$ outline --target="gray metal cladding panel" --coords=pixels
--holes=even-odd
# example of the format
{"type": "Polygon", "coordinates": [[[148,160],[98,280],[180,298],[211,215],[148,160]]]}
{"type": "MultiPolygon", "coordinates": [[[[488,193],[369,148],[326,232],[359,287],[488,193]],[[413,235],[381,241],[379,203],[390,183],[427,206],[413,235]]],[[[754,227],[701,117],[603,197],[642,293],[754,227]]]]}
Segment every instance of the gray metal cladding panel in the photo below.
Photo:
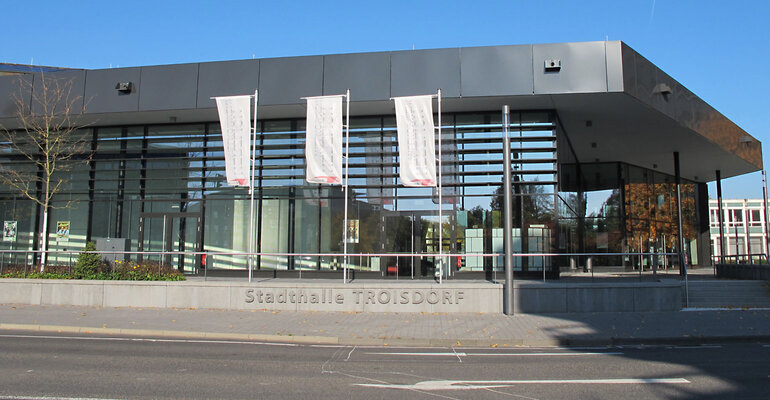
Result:
{"type": "Polygon", "coordinates": [[[331,95],[345,93],[346,89],[351,89],[351,99],[357,101],[390,100],[390,54],[385,52],[375,53],[349,54],[324,56],[323,95],[331,95]]]}
{"type": "Polygon", "coordinates": [[[150,110],[195,109],[197,99],[198,71],[199,64],[180,64],[172,65],[145,67],[141,67],[141,77],[139,109],[143,111],[150,110]]]}
{"type": "Polygon", "coordinates": [[[621,41],[609,41],[605,43],[607,79],[608,91],[613,92],[619,92],[623,91],[623,54],[621,48],[621,41]]]}
{"type": "Polygon", "coordinates": [[[240,60],[236,61],[203,63],[199,64],[199,78],[197,98],[197,108],[212,108],[216,107],[215,101],[209,98],[213,96],[242,95],[248,95],[253,94],[259,83],[259,60],[240,60]]]}
{"type": "Polygon", "coordinates": [[[437,89],[442,89],[442,96],[449,97],[460,97],[460,48],[447,49],[395,52],[391,54],[391,96],[406,96],[436,93],[437,89]]]}
{"type": "Polygon", "coordinates": [[[31,97],[31,87],[30,85],[32,77],[29,75],[10,75],[8,76],[0,76],[0,93],[4,94],[0,96],[0,118],[14,117],[17,113],[18,107],[17,99],[22,100],[27,107],[31,97]]]}
{"type": "Polygon", "coordinates": [[[141,72],[140,67],[128,68],[93,70],[87,71],[86,75],[85,96],[85,108],[88,113],[123,112],[132,111],[137,111],[139,106],[139,92],[141,72]],[[129,82],[133,85],[130,93],[125,93],[119,92],[116,88],[116,84],[129,82]]]}
{"type": "Polygon", "coordinates": [[[260,60],[259,98],[259,105],[297,104],[305,101],[301,97],[322,95],[323,83],[323,56],[309,56],[305,57],[266,59],[260,60]]]}
{"type": "Polygon", "coordinates": [[[532,45],[527,45],[513,46],[477,47],[461,49],[461,92],[463,97],[480,96],[521,95],[533,93],[532,66],[532,45]]]}
{"type": "Polygon", "coordinates": [[[42,112],[43,102],[48,102],[47,107],[53,106],[55,114],[60,115],[64,113],[67,108],[70,115],[79,114],[82,112],[84,100],[85,70],[76,70],[47,73],[37,73],[33,75],[33,86],[32,109],[36,112],[42,112]],[[43,99],[42,94],[42,90],[49,90],[48,99],[53,98],[50,96],[58,97],[59,100],[55,102],[43,99]],[[61,91],[61,96],[56,94],[57,91],[61,91]]]}
{"type": "Polygon", "coordinates": [[[570,43],[533,45],[534,94],[582,93],[607,92],[607,81],[605,51],[604,42],[589,42],[585,43],[570,43]],[[562,68],[558,71],[545,71],[545,60],[559,60],[562,68]]]}
{"type": "Polygon", "coordinates": [[[636,95],[636,52],[624,43],[621,43],[623,72],[623,83],[624,91],[633,95],[636,95]]]}
{"type": "Polygon", "coordinates": [[[656,74],[656,87],[652,92],[668,89],[672,90],[670,94],[653,93],[654,107],[670,117],[678,121],[686,126],[691,126],[695,122],[694,113],[698,107],[698,99],[687,89],[678,82],[659,69],[656,74]]]}
{"type": "Polygon", "coordinates": [[[634,95],[645,103],[652,104],[654,100],[653,92],[657,83],[657,74],[658,68],[644,57],[637,53],[634,60],[635,64],[634,68],[635,74],[635,90],[634,95]]]}

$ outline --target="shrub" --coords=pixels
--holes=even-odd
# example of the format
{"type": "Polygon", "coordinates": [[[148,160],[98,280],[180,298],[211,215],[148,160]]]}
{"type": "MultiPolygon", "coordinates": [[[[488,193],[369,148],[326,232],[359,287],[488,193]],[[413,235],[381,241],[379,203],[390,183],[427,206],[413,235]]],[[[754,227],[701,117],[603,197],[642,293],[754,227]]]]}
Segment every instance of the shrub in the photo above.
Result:
{"type": "Polygon", "coordinates": [[[94,253],[95,245],[90,241],[78,258],[71,275],[64,266],[57,266],[51,269],[47,267],[45,273],[40,273],[21,264],[7,266],[1,271],[0,278],[56,279],[118,280],[151,281],[181,281],[186,280],[185,276],[171,266],[148,260],[138,263],[134,261],[115,261],[111,266],[103,261],[98,253],[94,253]]]}
{"type": "Polygon", "coordinates": [[[84,251],[80,253],[73,271],[73,274],[76,279],[94,279],[103,263],[102,259],[100,254],[93,252],[97,250],[94,242],[87,242],[84,251]]]}
{"type": "Polygon", "coordinates": [[[174,281],[185,280],[184,275],[177,270],[168,265],[164,265],[154,261],[145,261],[137,263],[129,261],[127,262],[116,262],[109,276],[102,279],[123,280],[138,280],[161,281],[174,281]]]}

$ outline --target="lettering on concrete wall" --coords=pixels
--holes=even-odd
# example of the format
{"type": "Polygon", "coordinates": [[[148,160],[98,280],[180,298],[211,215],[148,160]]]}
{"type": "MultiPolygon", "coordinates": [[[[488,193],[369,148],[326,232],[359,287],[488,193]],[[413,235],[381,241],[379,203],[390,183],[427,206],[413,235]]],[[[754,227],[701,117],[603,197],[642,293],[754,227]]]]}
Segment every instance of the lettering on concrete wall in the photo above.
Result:
{"type": "Polygon", "coordinates": [[[408,305],[427,304],[458,305],[462,303],[465,295],[464,291],[455,289],[447,290],[430,290],[360,289],[349,290],[345,293],[331,289],[245,289],[245,302],[251,304],[335,304],[339,305],[352,304],[408,305]]]}

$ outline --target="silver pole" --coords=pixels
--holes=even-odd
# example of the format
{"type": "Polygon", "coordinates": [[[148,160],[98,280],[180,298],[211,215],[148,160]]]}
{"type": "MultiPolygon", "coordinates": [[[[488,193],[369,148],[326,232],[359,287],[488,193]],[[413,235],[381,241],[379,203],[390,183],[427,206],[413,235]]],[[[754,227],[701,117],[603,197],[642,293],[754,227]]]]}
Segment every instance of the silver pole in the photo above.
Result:
{"type": "Polygon", "coordinates": [[[511,171],[510,136],[509,138],[510,117],[509,106],[504,104],[502,122],[503,126],[504,188],[504,259],[505,278],[504,311],[505,315],[513,315],[514,311],[514,286],[512,246],[512,234],[511,171]]]}
{"type": "Polygon", "coordinates": [[[162,241],[162,255],[160,260],[159,261],[160,264],[162,264],[165,258],[167,250],[166,234],[167,228],[167,220],[168,216],[164,215],[163,219],[162,238],[161,243],[162,241]]]}
{"type": "Polygon", "coordinates": [[[249,240],[248,249],[249,253],[248,258],[248,282],[252,282],[253,271],[253,255],[252,257],[254,242],[254,188],[255,166],[256,141],[257,119],[258,90],[255,90],[254,97],[254,121],[252,131],[251,169],[249,189],[250,197],[250,215],[249,240]]]}
{"type": "Polygon", "coordinates": [[[411,259],[411,279],[414,279],[414,263],[415,259],[414,254],[414,230],[415,214],[413,213],[411,217],[411,250],[412,256],[410,257],[411,259]]]}
{"type": "Polygon", "coordinates": [[[350,91],[348,88],[345,95],[346,99],[346,122],[345,126],[346,130],[345,155],[345,177],[343,191],[344,189],[344,215],[343,238],[343,284],[348,282],[347,266],[348,262],[347,247],[348,237],[347,239],[348,209],[348,197],[349,175],[349,144],[350,116],[350,91]]]}
{"type": "MultiPolygon", "coordinates": [[[[439,214],[438,230],[439,228],[439,240],[438,253],[443,255],[443,215],[442,211],[443,207],[442,188],[442,131],[441,108],[441,89],[439,88],[437,92],[438,106],[438,183],[439,214]]],[[[443,257],[439,256],[439,284],[441,284],[444,272],[443,267],[443,257]]]]}

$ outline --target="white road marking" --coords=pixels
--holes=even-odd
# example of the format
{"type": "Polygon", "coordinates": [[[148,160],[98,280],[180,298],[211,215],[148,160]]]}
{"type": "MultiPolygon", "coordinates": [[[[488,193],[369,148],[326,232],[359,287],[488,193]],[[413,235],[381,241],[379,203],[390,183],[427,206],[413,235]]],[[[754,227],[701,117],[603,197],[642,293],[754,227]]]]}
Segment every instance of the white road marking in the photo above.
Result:
{"type": "Polygon", "coordinates": [[[446,352],[364,352],[364,354],[373,355],[413,356],[455,356],[460,357],[483,356],[510,356],[514,357],[523,356],[584,356],[607,355],[622,355],[625,353],[619,352],[578,352],[572,353],[566,352],[544,353],[508,353],[504,352],[496,353],[476,353],[456,352],[452,353],[446,352]]]}
{"type": "Polygon", "coordinates": [[[574,353],[560,352],[555,353],[467,353],[468,356],[584,356],[607,355],[622,355],[625,353],[619,352],[578,352],[574,353]]]}
{"type": "Polygon", "coordinates": [[[687,384],[691,382],[683,378],[620,378],[618,379],[576,379],[554,380],[510,380],[488,381],[460,381],[444,380],[424,381],[416,383],[412,385],[388,384],[353,384],[357,386],[377,388],[398,389],[430,391],[447,390],[472,390],[507,387],[522,384],[687,384]]]}
{"type": "Polygon", "coordinates": [[[398,352],[366,352],[363,354],[376,355],[383,355],[406,356],[453,356],[451,357],[458,356],[465,356],[467,353],[459,352],[437,352],[433,353],[429,352],[421,352],[423,353],[417,352],[406,352],[402,353],[398,352]]]}
{"type": "Polygon", "coordinates": [[[257,341],[240,341],[192,339],[169,339],[147,338],[111,337],[84,337],[62,336],[36,335],[10,335],[0,334],[0,337],[13,338],[32,338],[43,339],[78,340],[116,341],[143,342],[198,343],[225,344],[236,344],[259,345],[273,346],[292,347],[310,347],[333,348],[341,348],[347,346],[339,345],[316,345],[310,344],[288,343],[261,342],[257,341]]]}
{"type": "Polygon", "coordinates": [[[733,307],[687,307],[680,310],[686,312],[709,311],[766,311],[770,310],[770,308],[764,307],[747,307],[743,308],[743,307],[739,308],[733,307]]]}
{"type": "Polygon", "coordinates": [[[92,398],[83,398],[79,397],[75,398],[75,397],[70,398],[64,397],[42,397],[20,396],[2,396],[1,398],[4,400],[118,400],[116,399],[92,398]]]}
{"type": "Polygon", "coordinates": [[[668,348],[679,349],[705,349],[722,348],[722,346],[720,345],[699,345],[695,346],[672,346],[668,348]]]}
{"type": "Polygon", "coordinates": [[[355,345],[348,354],[346,359],[345,360],[346,362],[349,361],[350,358],[353,352],[355,351],[356,347],[355,345]]]}
{"type": "Polygon", "coordinates": [[[453,351],[457,357],[458,361],[461,363],[463,362],[460,353],[459,354],[453,346],[452,349],[453,351]]]}

